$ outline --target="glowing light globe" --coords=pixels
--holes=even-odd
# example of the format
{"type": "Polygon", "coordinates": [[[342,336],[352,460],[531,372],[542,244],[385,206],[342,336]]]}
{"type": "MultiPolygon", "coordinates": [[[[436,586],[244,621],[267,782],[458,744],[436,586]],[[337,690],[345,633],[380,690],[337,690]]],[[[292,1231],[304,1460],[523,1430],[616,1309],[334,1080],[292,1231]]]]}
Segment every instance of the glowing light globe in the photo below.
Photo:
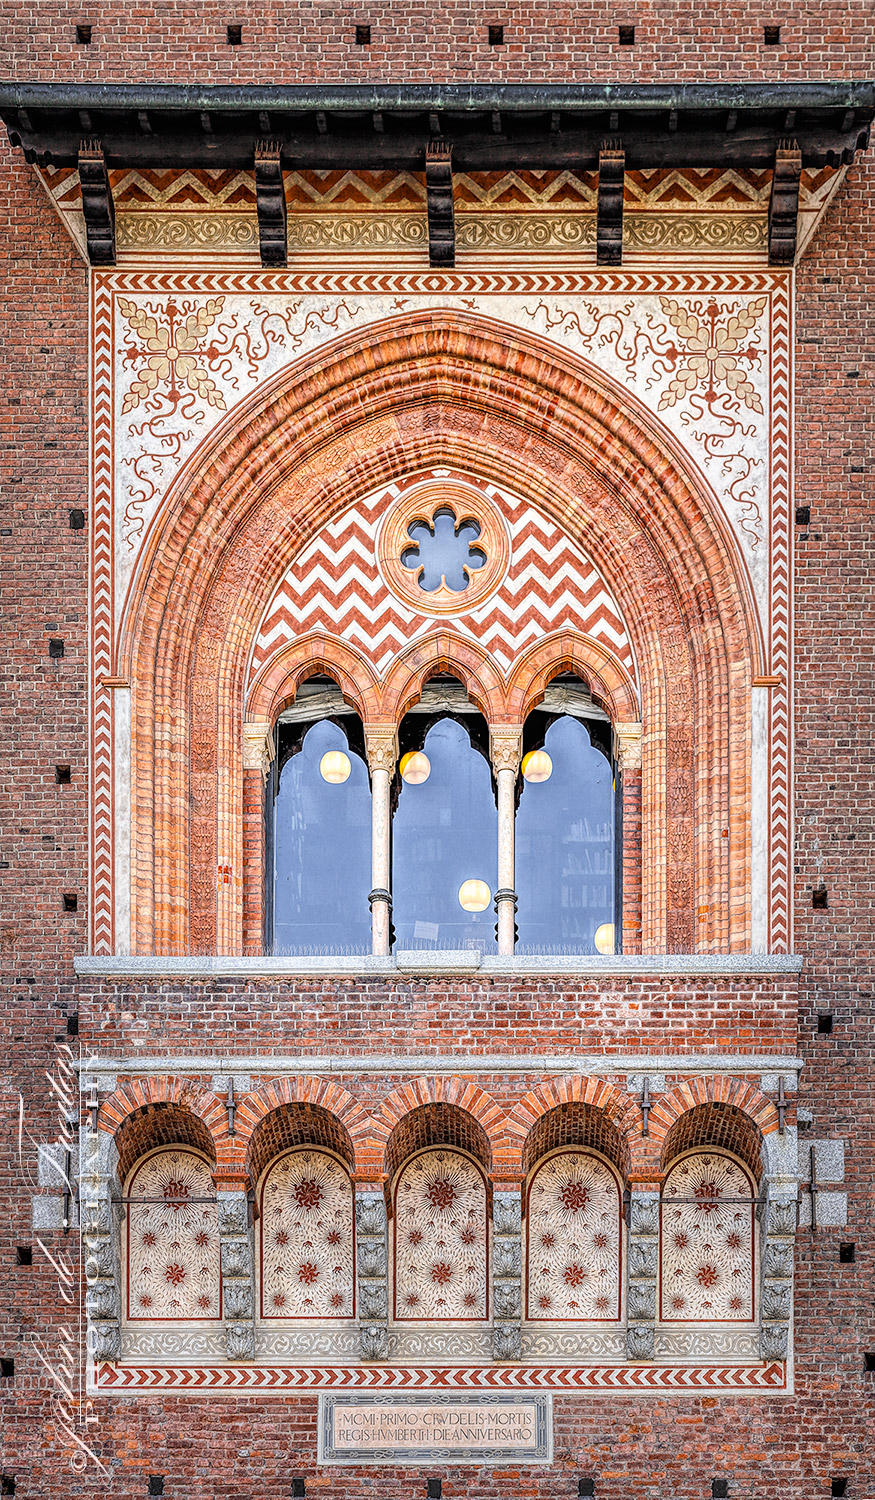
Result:
{"type": "Polygon", "coordinates": [[[343,751],[329,751],[322,755],[319,768],[321,775],[325,781],[331,784],[344,784],[351,774],[351,763],[349,757],[343,751]]]}
{"type": "Polygon", "coordinates": [[[538,783],[547,781],[552,775],[553,768],[552,759],[544,749],[528,752],[523,758],[521,767],[523,776],[527,782],[538,783]]]}
{"type": "Polygon", "coordinates": [[[596,930],[594,937],[594,946],[599,954],[608,955],[615,953],[615,927],[613,923],[603,923],[596,930]]]}
{"type": "Polygon", "coordinates": [[[408,752],[401,758],[400,767],[401,776],[405,783],[415,785],[424,783],[429,777],[431,768],[429,759],[423,751],[417,752],[408,752]]]}
{"type": "Polygon", "coordinates": [[[461,907],[468,912],[478,913],[487,909],[491,901],[491,890],[487,883],[478,879],[469,879],[462,884],[459,890],[458,897],[461,907]]]}

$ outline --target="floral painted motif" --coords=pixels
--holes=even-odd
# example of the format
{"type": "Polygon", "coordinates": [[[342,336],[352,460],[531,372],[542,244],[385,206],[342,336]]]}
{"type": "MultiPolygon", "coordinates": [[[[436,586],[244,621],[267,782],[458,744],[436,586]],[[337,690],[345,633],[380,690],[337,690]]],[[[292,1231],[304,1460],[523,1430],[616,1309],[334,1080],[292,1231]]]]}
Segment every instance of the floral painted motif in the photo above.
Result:
{"type": "Polygon", "coordinates": [[[221,1315],[218,1224],[214,1188],[207,1163],[192,1152],[179,1148],[149,1156],[136,1171],[130,1183],[127,1222],[127,1317],[132,1320],[168,1321],[218,1319],[221,1315]]]}
{"type": "Polygon", "coordinates": [[[673,299],[662,297],[660,302],[669,322],[683,342],[681,350],[673,345],[661,351],[663,359],[676,371],[659,400],[658,410],[673,407],[694,389],[702,394],[708,406],[712,406],[720,386],[724,386],[750,410],[763,413],[762,399],[742,367],[743,360],[749,368],[762,359],[763,351],[745,342],[765,309],[766,299],[760,298],[731,312],[722,312],[719,304],[712,299],[704,307],[700,302],[683,305],[673,299]]]}
{"type": "Polygon", "coordinates": [[[345,1166],[327,1153],[303,1150],[279,1158],[270,1169],[264,1183],[260,1226],[261,1246],[261,1316],[266,1319],[324,1319],[351,1318],[354,1314],[354,1248],[352,1184],[345,1166]]]}
{"type": "Polygon", "coordinates": [[[534,1321],[618,1321],[620,1314],[620,1201],[618,1184],[612,1171],[600,1158],[582,1151],[568,1151],[548,1158],[537,1171],[529,1189],[527,1223],[527,1319],[534,1321]]]}
{"type": "Polygon", "coordinates": [[[661,1317],[666,1322],[750,1322],[753,1316],[753,1188],[746,1172],[730,1159],[712,1151],[686,1156],[670,1170],[665,1184],[662,1203],[661,1317]]]}
{"type": "Polygon", "coordinates": [[[395,1203],[395,1318],[400,1321],[466,1321],[487,1318],[487,1231],[485,1186],[481,1173],[467,1157],[450,1150],[435,1150],[422,1153],[407,1164],[399,1177],[395,1203]]]}
{"type": "Polygon", "coordinates": [[[220,314],[225,297],[211,298],[199,306],[187,301],[180,308],[174,300],[168,300],[163,311],[163,321],[130,300],[119,297],[119,310],[141,342],[127,341],[121,359],[128,363],[142,363],[123,401],[122,413],[126,414],[138,406],[160,385],[167,385],[166,393],[175,407],[185,399],[186,390],[198,396],[209,406],[225,411],[227,402],[216,384],[203,365],[210,352],[198,347],[220,314]]]}

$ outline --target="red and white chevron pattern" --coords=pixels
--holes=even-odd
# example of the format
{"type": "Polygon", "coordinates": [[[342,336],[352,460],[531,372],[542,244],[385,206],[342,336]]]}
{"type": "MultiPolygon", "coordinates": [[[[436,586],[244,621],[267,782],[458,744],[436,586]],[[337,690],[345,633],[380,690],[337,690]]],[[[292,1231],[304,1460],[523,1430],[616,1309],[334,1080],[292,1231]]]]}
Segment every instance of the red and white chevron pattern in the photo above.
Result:
{"type": "Polygon", "coordinates": [[[113,776],[114,727],[112,693],[98,684],[112,669],[114,615],[113,440],[112,383],[113,379],[112,300],[107,283],[96,279],[93,312],[92,380],[93,397],[91,485],[92,544],[91,563],[91,844],[92,896],[90,907],[92,952],[99,953],[114,952],[113,864],[114,860],[114,799],[113,776]]]}
{"type": "MultiPolygon", "coordinates": [[[[320,627],[351,642],[368,656],[381,674],[404,646],[433,627],[434,619],[414,613],[395,598],[378,572],[375,549],[377,533],[385,512],[408,487],[425,479],[450,478],[450,471],[440,470],[440,476],[431,471],[384,488],[330,521],[292,564],[263,617],[253,654],[252,674],[296,636],[320,627]]],[[[559,527],[526,502],[490,485],[482,489],[502,513],[511,537],[511,563],[506,578],[492,599],[471,613],[454,618],[454,628],[480,643],[505,671],[518,654],[552,631],[568,627],[599,640],[634,674],[632,648],[617,605],[598,570],[559,527]]],[[[465,476],[452,474],[452,480],[465,483],[465,476]]]]}
{"type": "Polygon", "coordinates": [[[787,1388],[787,1365],[776,1362],[752,1365],[647,1365],[419,1367],[413,1366],[297,1367],[282,1365],[155,1366],[102,1364],[96,1368],[97,1389],[116,1392],[177,1391],[193,1394],[288,1392],[313,1393],[326,1389],[413,1390],[527,1389],[569,1391],[602,1390],[633,1394],[668,1391],[678,1393],[723,1390],[775,1391],[787,1388]]]}
{"type": "Polygon", "coordinates": [[[770,673],[781,680],[771,691],[770,756],[770,950],[776,953],[790,952],[792,944],[791,862],[792,826],[791,791],[792,757],[792,573],[791,528],[792,481],[791,468],[791,404],[790,393],[791,307],[789,285],[783,282],[772,293],[771,515],[770,520],[771,558],[770,602],[771,612],[770,673]]]}

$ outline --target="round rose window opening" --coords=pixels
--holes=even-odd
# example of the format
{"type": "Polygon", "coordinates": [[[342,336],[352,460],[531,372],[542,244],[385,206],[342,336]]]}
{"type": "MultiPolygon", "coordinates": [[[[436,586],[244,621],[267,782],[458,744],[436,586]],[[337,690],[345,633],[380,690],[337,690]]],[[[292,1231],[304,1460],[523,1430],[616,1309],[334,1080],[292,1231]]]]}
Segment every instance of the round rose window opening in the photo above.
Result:
{"type": "Polygon", "coordinates": [[[510,547],[505,526],[496,508],[486,497],[458,483],[432,481],[415,487],[400,499],[385,518],[378,544],[378,564],[389,589],[409,607],[425,615],[466,614],[488,600],[503,580],[509,563],[510,547]]]}

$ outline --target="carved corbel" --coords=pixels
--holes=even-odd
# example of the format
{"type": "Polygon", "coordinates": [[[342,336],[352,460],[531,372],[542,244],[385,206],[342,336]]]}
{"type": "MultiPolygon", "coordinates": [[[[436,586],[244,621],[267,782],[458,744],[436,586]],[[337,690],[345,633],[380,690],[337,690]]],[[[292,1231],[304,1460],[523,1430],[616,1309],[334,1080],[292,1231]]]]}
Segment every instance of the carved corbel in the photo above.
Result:
{"type": "Polygon", "coordinates": [[[103,149],[100,141],[91,139],[81,141],[78,156],[78,166],[89,261],[92,266],[112,266],[116,263],[115,209],[103,149]]]}
{"type": "Polygon", "coordinates": [[[599,152],[599,166],[597,212],[597,264],[617,266],[622,264],[625,160],[624,149],[620,141],[606,141],[599,152]]]}
{"type": "Polygon", "coordinates": [[[455,264],[455,237],[451,146],[441,139],[430,143],[426,150],[426,184],[430,263],[432,267],[452,268],[455,264]]]}
{"type": "Polygon", "coordinates": [[[269,721],[246,721],[243,725],[243,770],[259,770],[265,782],[270,773],[271,764],[275,756],[275,748],[272,727],[269,721]]]}
{"type": "Polygon", "coordinates": [[[796,255],[798,231],[798,215],[802,159],[801,153],[795,141],[783,141],[777,149],[769,205],[768,228],[769,265],[793,265],[796,255]]]}
{"type": "Polygon", "coordinates": [[[261,259],[262,265],[266,267],[283,266],[287,265],[287,213],[281,159],[281,143],[274,140],[265,140],[258,143],[255,153],[255,174],[256,200],[261,259]]]}
{"type": "Polygon", "coordinates": [[[616,723],[613,728],[614,738],[615,756],[621,771],[642,769],[642,724],[638,722],[616,723]]]}

